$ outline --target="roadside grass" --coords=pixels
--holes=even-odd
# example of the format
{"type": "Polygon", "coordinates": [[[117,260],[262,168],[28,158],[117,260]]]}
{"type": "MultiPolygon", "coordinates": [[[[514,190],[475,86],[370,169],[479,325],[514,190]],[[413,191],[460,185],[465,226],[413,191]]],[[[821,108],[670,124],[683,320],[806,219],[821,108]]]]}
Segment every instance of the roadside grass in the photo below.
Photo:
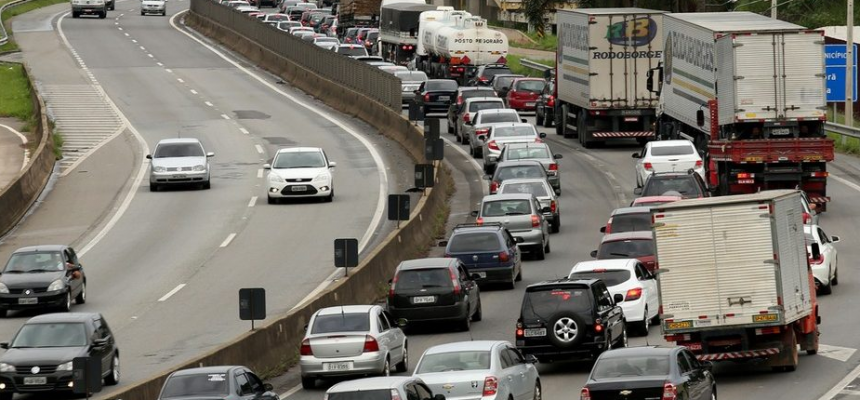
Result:
{"type": "Polygon", "coordinates": [[[62,147],[64,143],[64,138],[62,134],[58,131],[53,131],[53,151],[56,160],[61,160],[63,157],[62,147]]]}
{"type": "Polygon", "coordinates": [[[509,45],[512,47],[525,48],[537,50],[552,51],[556,51],[558,44],[558,36],[547,33],[543,38],[539,38],[536,33],[522,32],[537,43],[529,43],[509,41],[509,45]]]}
{"type": "MultiPolygon", "coordinates": [[[[525,67],[521,64],[521,59],[526,58],[520,56],[508,54],[507,59],[507,64],[511,71],[515,74],[521,74],[526,76],[535,77],[543,77],[543,72],[533,69],[525,67]]],[[[537,60],[529,59],[532,61],[542,64],[555,67],[555,60],[537,60]]]]}
{"type": "Polygon", "coordinates": [[[856,155],[860,154],[860,139],[851,137],[847,137],[844,146],[842,143],[842,135],[837,134],[828,131],[827,136],[834,140],[834,146],[837,151],[842,153],[856,155]]]}
{"type": "Polygon", "coordinates": [[[31,88],[23,70],[23,66],[19,64],[9,63],[0,63],[0,116],[16,118],[24,122],[28,121],[32,118],[33,110],[30,94],[31,88]]]}
{"type": "MultiPolygon", "coordinates": [[[[36,9],[62,3],[66,3],[69,0],[33,0],[31,1],[14,7],[5,11],[2,15],[2,21],[6,29],[9,36],[9,41],[0,47],[0,53],[19,50],[19,48],[15,42],[11,29],[11,26],[6,22],[11,18],[36,9]]],[[[10,2],[11,0],[0,0],[0,5],[10,2]]]]}

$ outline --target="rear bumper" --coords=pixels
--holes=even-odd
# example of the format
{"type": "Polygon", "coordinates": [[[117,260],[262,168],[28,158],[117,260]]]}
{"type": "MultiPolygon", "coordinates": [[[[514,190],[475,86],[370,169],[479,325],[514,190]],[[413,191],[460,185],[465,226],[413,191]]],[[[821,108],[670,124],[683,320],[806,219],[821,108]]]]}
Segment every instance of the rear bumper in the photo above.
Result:
{"type": "Polygon", "coordinates": [[[371,353],[366,353],[353,357],[329,358],[318,358],[314,356],[301,356],[299,362],[302,376],[307,377],[319,377],[340,376],[361,375],[381,373],[383,369],[385,360],[385,355],[381,352],[375,352],[371,353]],[[337,363],[340,362],[353,362],[352,369],[344,371],[325,371],[323,366],[327,363],[337,363]]]}
{"type": "Polygon", "coordinates": [[[515,99],[509,99],[508,102],[510,108],[517,110],[535,110],[536,106],[536,99],[531,100],[515,99]]]}
{"type": "Polygon", "coordinates": [[[520,247],[526,246],[543,245],[543,232],[538,228],[526,231],[511,231],[510,234],[514,237],[522,237],[524,242],[516,244],[520,247]]]}
{"type": "Polygon", "coordinates": [[[449,107],[449,103],[445,102],[428,102],[423,104],[423,108],[426,114],[435,113],[447,113],[449,107]]]}
{"type": "Polygon", "coordinates": [[[514,264],[509,264],[511,265],[505,266],[488,268],[466,267],[468,273],[471,274],[482,273],[486,274],[486,277],[477,279],[476,282],[481,283],[498,283],[502,282],[506,283],[511,281],[513,278],[514,264]]]}
{"type": "Polygon", "coordinates": [[[522,339],[517,339],[517,349],[525,355],[533,355],[540,359],[574,359],[593,358],[599,352],[605,349],[605,343],[603,340],[597,341],[590,341],[594,338],[589,338],[585,342],[581,343],[576,346],[568,348],[560,348],[550,345],[544,345],[526,346],[522,344],[522,339]]]}
{"type": "Polygon", "coordinates": [[[696,358],[703,361],[720,361],[744,359],[759,358],[766,358],[780,354],[780,348],[767,348],[765,349],[722,353],[702,354],[696,354],[696,358]]]}
{"type": "Polygon", "coordinates": [[[453,305],[441,306],[402,307],[394,307],[390,305],[388,307],[389,312],[393,315],[395,319],[404,318],[411,322],[451,320],[461,320],[466,317],[468,312],[467,303],[463,302],[458,302],[453,305]]]}
{"type": "Polygon", "coordinates": [[[590,134],[592,138],[601,139],[628,138],[643,138],[652,139],[655,137],[655,133],[652,131],[638,131],[616,132],[600,131],[602,132],[593,132],[590,134]]]}

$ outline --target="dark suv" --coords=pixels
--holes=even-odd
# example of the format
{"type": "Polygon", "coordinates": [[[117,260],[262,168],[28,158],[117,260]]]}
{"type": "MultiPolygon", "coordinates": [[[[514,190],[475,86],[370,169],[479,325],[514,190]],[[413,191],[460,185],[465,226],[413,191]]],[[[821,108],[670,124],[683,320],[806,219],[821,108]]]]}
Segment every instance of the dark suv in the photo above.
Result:
{"type": "Polygon", "coordinates": [[[101,362],[102,376],[106,385],[116,385],[120,378],[119,351],[114,337],[102,315],[97,313],[56,313],[33,317],[20,328],[11,343],[0,343],[0,348],[8,349],[0,358],[0,400],[11,400],[14,393],[38,393],[38,398],[57,398],[56,394],[45,397],[45,392],[72,392],[73,373],[72,364],[74,357],[91,357],[101,362]]]}
{"type": "Polygon", "coordinates": [[[41,245],[21,248],[12,253],[0,277],[0,317],[5,317],[8,310],[24,310],[53,308],[69,312],[73,299],[76,304],[83,304],[86,300],[86,276],[75,252],[71,247],[62,245],[41,245]]]}
{"type": "Polygon", "coordinates": [[[481,66],[476,70],[473,78],[467,83],[471,86],[489,86],[492,82],[496,74],[513,74],[506,64],[487,64],[482,66],[481,66]]]}
{"type": "Polygon", "coordinates": [[[387,303],[388,309],[395,319],[406,318],[409,322],[434,321],[453,321],[463,330],[469,331],[471,321],[480,321],[482,317],[480,294],[477,285],[460,260],[455,258],[427,258],[403,261],[397,268],[394,277],[391,281],[387,303]]]}
{"type": "Polygon", "coordinates": [[[623,295],[618,294],[613,298],[602,280],[590,279],[571,280],[567,278],[537,283],[527,287],[516,328],[516,348],[526,355],[534,355],[542,362],[549,362],[562,359],[595,358],[604,351],[614,348],[627,346],[627,337],[626,324],[622,309],[617,303],[623,300],[623,295]]]}
{"type": "Polygon", "coordinates": [[[701,198],[710,196],[710,192],[707,185],[698,173],[691,169],[686,172],[675,172],[653,173],[649,176],[642,188],[638,188],[634,189],[634,194],[638,196],[654,196],[675,195],[684,198],[701,198]]]}
{"type": "Polygon", "coordinates": [[[456,100],[451,102],[448,109],[447,118],[447,123],[448,133],[454,133],[458,123],[457,120],[467,99],[474,97],[498,97],[492,88],[486,87],[458,87],[457,91],[455,95],[456,100]]]}
{"type": "Polygon", "coordinates": [[[433,113],[447,113],[449,107],[458,88],[457,81],[446,79],[432,79],[423,82],[415,92],[415,96],[413,100],[418,106],[422,108],[424,116],[433,113]]]}
{"type": "Polygon", "coordinates": [[[453,230],[449,239],[440,243],[440,245],[446,246],[445,257],[453,257],[459,259],[464,265],[468,273],[479,283],[506,283],[509,288],[513,289],[516,281],[522,280],[521,255],[517,245],[523,238],[515,239],[508,230],[500,224],[485,223],[481,225],[473,224],[459,224],[453,230]]]}

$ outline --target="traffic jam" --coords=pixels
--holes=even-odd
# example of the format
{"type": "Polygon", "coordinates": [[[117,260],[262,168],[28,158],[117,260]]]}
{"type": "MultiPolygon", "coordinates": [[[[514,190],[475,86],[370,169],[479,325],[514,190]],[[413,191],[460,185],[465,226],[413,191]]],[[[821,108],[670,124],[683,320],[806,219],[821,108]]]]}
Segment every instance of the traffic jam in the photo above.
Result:
{"type": "MultiPolygon", "coordinates": [[[[821,32],[752,13],[679,13],[633,8],[558,10],[557,66],[538,77],[514,73],[508,64],[509,38],[479,15],[418,0],[315,2],[284,0],[265,10],[258,1],[223,0],[219,3],[315,45],[372,65],[401,79],[403,107],[440,120],[450,147],[458,147],[481,171],[484,196],[471,211],[471,222],[455,224],[438,244],[440,256],[400,261],[386,285],[387,293],[380,303],[319,308],[308,321],[297,359],[303,390],[325,389],[326,400],[542,399],[544,394],[538,365],[584,359],[592,364],[584,387],[568,388],[569,396],[582,399],[717,399],[719,377],[714,364],[754,361],[776,372],[796,371],[800,353],[818,353],[821,318],[817,297],[831,295],[839,283],[837,243],[817,222],[827,207],[827,162],[834,160],[834,143],[825,133],[821,32]],[[565,158],[552,148],[557,139],[575,143],[584,150],[620,144],[630,146],[634,200],[606,215],[605,225],[595,229],[590,260],[565,260],[571,267],[568,275],[525,285],[522,279],[555,249],[573,245],[557,239],[575,210],[574,187],[562,186],[565,158]],[[481,292],[517,290],[523,294],[509,341],[476,337],[429,346],[414,362],[409,359],[409,335],[445,330],[467,332],[486,318],[481,292]],[[664,342],[634,347],[627,339],[659,330],[664,342]]],[[[74,357],[100,358],[104,385],[119,383],[120,351],[106,320],[99,313],[69,313],[86,301],[86,273],[73,247],[36,246],[15,250],[0,276],[0,316],[31,309],[60,310],[28,319],[0,357],[0,400],[22,393],[71,391],[74,357]],[[29,365],[49,365],[52,369],[32,372],[29,365]]],[[[281,148],[267,168],[265,189],[270,205],[295,196],[334,201],[335,164],[321,148],[281,148]]],[[[279,399],[272,386],[246,366],[181,369],[167,378],[158,399],[198,398],[279,399]]],[[[171,184],[209,189],[210,154],[196,138],[160,141],[151,154],[150,189],[155,192],[171,184]],[[173,180],[191,158],[190,175],[173,180]]]]}

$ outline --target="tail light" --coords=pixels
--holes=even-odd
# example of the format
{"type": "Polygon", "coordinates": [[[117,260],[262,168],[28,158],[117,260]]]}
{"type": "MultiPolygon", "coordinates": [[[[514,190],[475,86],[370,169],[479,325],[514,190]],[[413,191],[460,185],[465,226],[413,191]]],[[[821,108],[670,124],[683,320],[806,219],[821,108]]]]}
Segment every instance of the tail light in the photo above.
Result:
{"type": "Polygon", "coordinates": [[[460,293],[461,288],[459,282],[455,273],[453,269],[449,269],[450,278],[453,285],[453,291],[454,295],[459,295],[460,293]]]}
{"type": "Polygon", "coordinates": [[[811,217],[809,213],[805,212],[804,211],[802,215],[803,217],[803,223],[805,224],[809,224],[811,220],[811,217]]]}
{"type": "Polygon", "coordinates": [[[628,290],[625,297],[625,301],[630,301],[637,300],[641,298],[642,292],[642,288],[634,288],[628,290]]]}
{"type": "Polygon", "coordinates": [[[583,387],[581,391],[580,400],[591,400],[590,392],[588,388],[587,387],[583,387]]]}
{"type": "Polygon", "coordinates": [[[498,379],[493,376],[487,376],[484,381],[483,392],[482,396],[493,396],[497,394],[498,388],[498,379]]]}
{"type": "Polygon", "coordinates": [[[429,102],[430,100],[430,94],[428,93],[424,95],[424,100],[425,102],[429,102]]]}
{"type": "Polygon", "coordinates": [[[737,175],[737,179],[751,179],[755,177],[756,176],[752,173],[738,173],[737,175]]]}
{"type": "Polygon", "coordinates": [[[598,333],[602,332],[604,328],[602,324],[602,320],[600,318],[596,318],[594,324],[594,331],[598,333]]]}
{"type": "Polygon", "coordinates": [[[369,335],[366,335],[366,339],[364,345],[363,352],[367,353],[370,352],[377,352],[379,351],[379,347],[378,343],[376,339],[369,335]]]}
{"type": "Polygon", "coordinates": [[[556,163],[554,163],[549,165],[549,170],[552,171],[558,171],[558,164],[556,163]]]}
{"type": "Polygon", "coordinates": [[[396,274],[392,280],[389,291],[389,298],[393,298],[395,294],[395,287],[398,280],[398,279],[399,273],[397,276],[396,274]]]}
{"type": "Polygon", "coordinates": [[[460,94],[457,98],[457,105],[459,105],[463,104],[463,96],[461,95],[460,94]]]}
{"type": "Polygon", "coordinates": [[[697,160],[695,163],[695,167],[698,168],[703,167],[703,160],[697,160]]]}
{"type": "Polygon", "coordinates": [[[555,105],[555,99],[552,95],[548,97],[546,105],[552,107],[555,105]]]}
{"type": "Polygon", "coordinates": [[[507,262],[511,259],[510,258],[507,252],[505,251],[499,253],[499,260],[503,262],[507,262]]]}
{"type": "Polygon", "coordinates": [[[484,82],[488,82],[490,80],[484,76],[480,76],[478,79],[478,81],[484,82]]]}
{"type": "Polygon", "coordinates": [[[479,226],[483,225],[483,218],[479,217],[477,218],[476,219],[475,224],[479,226]]]}
{"type": "Polygon", "coordinates": [[[668,382],[664,384],[663,389],[663,396],[662,394],[661,400],[676,400],[677,398],[677,388],[672,384],[668,382]]]}
{"type": "Polygon", "coordinates": [[[489,149],[494,150],[499,150],[499,147],[495,140],[489,141],[487,145],[489,149]]]}
{"type": "Polygon", "coordinates": [[[471,119],[470,113],[466,112],[463,117],[463,121],[467,123],[469,123],[471,119]]]}
{"type": "Polygon", "coordinates": [[[402,399],[397,389],[390,389],[390,399],[393,400],[402,400],[402,399]]]}
{"type": "Polygon", "coordinates": [[[647,170],[653,170],[653,166],[652,163],[649,162],[645,162],[643,165],[644,169],[647,170]]]}
{"type": "Polygon", "coordinates": [[[484,135],[488,134],[489,130],[488,128],[484,128],[480,129],[477,129],[476,131],[476,135],[484,135]]]}
{"type": "Polygon", "coordinates": [[[305,356],[312,356],[313,352],[309,342],[309,339],[304,339],[301,344],[300,351],[300,355],[305,356]]]}
{"type": "Polygon", "coordinates": [[[550,209],[552,213],[555,213],[557,209],[557,204],[555,200],[551,200],[550,205],[550,209]]]}
{"type": "Polygon", "coordinates": [[[809,263],[813,265],[819,265],[823,263],[824,259],[824,257],[820,257],[816,259],[814,258],[809,258],[809,263]]]}
{"type": "Polygon", "coordinates": [[[499,183],[495,181],[492,181],[490,185],[490,192],[491,194],[495,194],[497,192],[499,185],[499,183]]]}
{"type": "Polygon", "coordinates": [[[829,176],[829,173],[827,172],[813,172],[809,174],[811,175],[810,176],[814,178],[824,178],[829,176]]]}
{"type": "Polygon", "coordinates": [[[539,137],[538,136],[535,140],[535,143],[541,143],[543,142],[541,138],[539,137]]]}
{"type": "Polygon", "coordinates": [[[540,218],[536,215],[531,215],[531,221],[532,227],[539,227],[540,225],[540,218]]]}

